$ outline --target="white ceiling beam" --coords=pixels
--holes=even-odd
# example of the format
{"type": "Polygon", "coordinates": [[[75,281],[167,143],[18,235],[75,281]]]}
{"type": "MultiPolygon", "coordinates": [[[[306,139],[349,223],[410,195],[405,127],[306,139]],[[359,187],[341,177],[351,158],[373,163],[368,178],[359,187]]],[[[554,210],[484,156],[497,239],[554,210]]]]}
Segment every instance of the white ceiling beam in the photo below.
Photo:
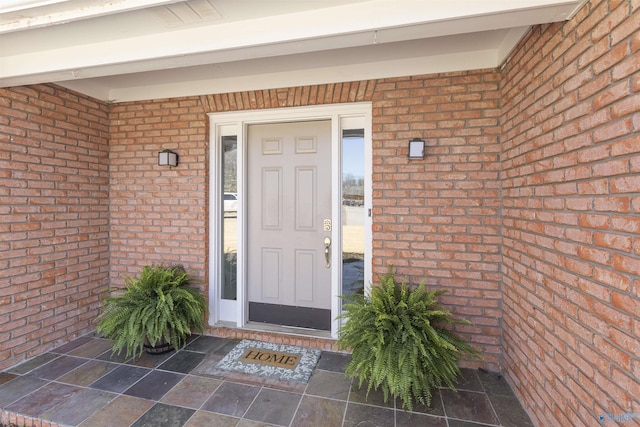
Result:
{"type": "Polygon", "coordinates": [[[118,88],[109,91],[109,101],[121,102],[162,97],[171,97],[217,93],[223,93],[271,88],[303,86],[307,85],[335,83],[410,75],[430,74],[444,72],[442,64],[446,64],[446,72],[468,70],[470,66],[474,69],[490,68],[495,51],[476,51],[464,53],[452,53],[439,56],[393,60],[382,60],[370,63],[364,63],[307,69],[303,72],[295,71],[279,71],[272,73],[247,75],[242,78],[230,77],[200,81],[174,82],[155,86],[151,92],[148,86],[118,88]]]}
{"type": "Polygon", "coordinates": [[[165,70],[93,79],[82,79],[59,83],[65,86],[100,99],[116,102],[223,92],[253,90],[291,86],[338,82],[488,68],[494,68],[498,62],[498,51],[486,46],[497,45],[508,31],[498,30],[485,33],[474,33],[423,40],[399,42],[328,51],[205,65],[175,70],[165,70]]]}

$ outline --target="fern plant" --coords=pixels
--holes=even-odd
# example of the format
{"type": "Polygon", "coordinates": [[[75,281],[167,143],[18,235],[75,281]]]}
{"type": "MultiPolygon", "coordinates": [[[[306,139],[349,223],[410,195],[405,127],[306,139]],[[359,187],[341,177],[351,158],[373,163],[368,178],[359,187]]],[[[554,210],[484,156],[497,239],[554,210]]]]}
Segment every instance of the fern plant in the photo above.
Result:
{"type": "Polygon", "coordinates": [[[152,346],[165,342],[175,348],[183,347],[193,328],[203,333],[204,327],[204,316],[206,312],[206,301],[201,292],[190,285],[190,277],[183,267],[178,265],[173,267],[145,266],[138,277],[126,279],[124,292],[112,294],[105,299],[102,312],[98,318],[97,332],[114,341],[112,352],[120,354],[126,348],[126,358],[132,356],[139,357],[144,350],[146,344],[152,346]]]}
{"type": "Polygon", "coordinates": [[[445,384],[455,391],[454,383],[460,373],[458,362],[460,356],[466,353],[475,358],[480,358],[479,353],[469,344],[443,325],[455,323],[471,324],[468,320],[454,318],[452,313],[439,305],[436,299],[445,292],[441,290],[429,291],[422,282],[415,290],[408,287],[406,281],[398,284],[390,267],[388,273],[381,278],[380,286],[373,286],[370,295],[350,295],[344,297],[343,313],[340,317],[347,320],[340,329],[338,345],[341,349],[352,351],[352,357],[346,368],[346,375],[359,379],[359,388],[367,381],[367,396],[372,389],[382,390],[386,402],[390,396],[401,398],[403,406],[412,409],[414,400],[429,407],[432,394],[431,390],[445,384]]]}

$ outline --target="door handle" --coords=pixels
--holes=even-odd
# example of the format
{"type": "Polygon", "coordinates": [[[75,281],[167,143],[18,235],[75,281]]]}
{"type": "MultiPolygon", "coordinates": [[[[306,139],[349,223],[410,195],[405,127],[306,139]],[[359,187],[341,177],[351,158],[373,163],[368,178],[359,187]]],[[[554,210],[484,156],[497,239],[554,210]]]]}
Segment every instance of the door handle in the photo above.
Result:
{"type": "Polygon", "coordinates": [[[331,267],[330,254],[331,239],[329,237],[325,237],[324,240],[324,244],[325,248],[324,251],[326,267],[329,268],[331,267]]]}

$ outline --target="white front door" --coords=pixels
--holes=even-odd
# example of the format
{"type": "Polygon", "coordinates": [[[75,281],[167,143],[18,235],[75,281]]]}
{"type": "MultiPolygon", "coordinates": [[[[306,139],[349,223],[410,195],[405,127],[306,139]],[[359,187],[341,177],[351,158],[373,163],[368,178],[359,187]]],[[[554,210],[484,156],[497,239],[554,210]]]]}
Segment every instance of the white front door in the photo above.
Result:
{"type": "Polygon", "coordinates": [[[249,321],[326,330],[331,330],[331,230],[332,226],[331,169],[331,120],[248,125],[247,168],[247,280],[249,321]]]}

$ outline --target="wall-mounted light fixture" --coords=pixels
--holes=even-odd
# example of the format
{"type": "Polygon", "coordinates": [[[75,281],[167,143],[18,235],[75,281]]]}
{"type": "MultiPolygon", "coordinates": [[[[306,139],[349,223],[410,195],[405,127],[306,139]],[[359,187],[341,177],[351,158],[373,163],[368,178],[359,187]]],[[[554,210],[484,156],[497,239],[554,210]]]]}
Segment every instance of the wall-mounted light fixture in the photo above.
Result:
{"type": "Polygon", "coordinates": [[[167,166],[174,167],[178,165],[178,154],[167,149],[158,153],[158,166],[167,166]]]}
{"type": "Polygon", "coordinates": [[[408,159],[424,159],[424,151],[425,141],[422,139],[414,138],[409,141],[408,152],[408,159]]]}

